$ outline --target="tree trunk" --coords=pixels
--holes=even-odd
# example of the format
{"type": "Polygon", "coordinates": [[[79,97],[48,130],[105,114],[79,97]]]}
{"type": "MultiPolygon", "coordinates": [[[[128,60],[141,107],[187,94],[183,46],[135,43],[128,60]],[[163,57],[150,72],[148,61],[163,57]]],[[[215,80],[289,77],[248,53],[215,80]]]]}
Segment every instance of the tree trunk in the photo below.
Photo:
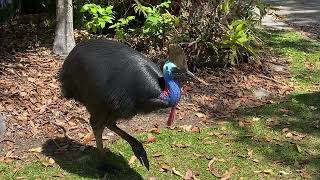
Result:
{"type": "Polygon", "coordinates": [[[57,22],[55,36],[53,47],[53,52],[58,55],[65,56],[70,52],[75,45],[75,42],[73,32],[73,11],[72,0],[57,0],[56,19],[57,22]]]}

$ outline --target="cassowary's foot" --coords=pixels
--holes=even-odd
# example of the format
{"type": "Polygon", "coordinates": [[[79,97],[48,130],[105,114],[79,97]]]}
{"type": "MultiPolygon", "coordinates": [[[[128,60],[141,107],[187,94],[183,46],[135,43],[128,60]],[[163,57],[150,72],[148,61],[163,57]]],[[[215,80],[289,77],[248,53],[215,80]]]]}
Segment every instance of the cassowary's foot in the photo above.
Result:
{"type": "Polygon", "coordinates": [[[111,124],[107,124],[107,127],[114,132],[127,141],[130,145],[135,155],[142,165],[146,167],[149,171],[149,162],[147,156],[147,154],[141,142],[136,139],[118,127],[117,126],[115,123],[115,121],[110,121],[114,123],[111,124]]]}
{"type": "Polygon", "coordinates": [[[146,167],[148,171],[149,169],[149,162],[147,156],[147,154],[141,142],[140,142],[138,143],[137,143],[133,145],[132,144],[132,149],[135,155],[142,165],[146,167]]]}

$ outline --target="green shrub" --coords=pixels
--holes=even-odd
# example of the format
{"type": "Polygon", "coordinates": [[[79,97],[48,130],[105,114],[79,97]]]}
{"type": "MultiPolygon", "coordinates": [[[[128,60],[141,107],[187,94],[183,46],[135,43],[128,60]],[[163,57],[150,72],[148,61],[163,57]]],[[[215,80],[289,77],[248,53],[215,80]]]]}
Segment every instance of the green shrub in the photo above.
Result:
{"type": "Polygon", "coordinates": [[[108,22],[109,24],[113,23],[114,17],[113,6],[101,7],[100,5],[92,4],[86,4],[81,8],[80,12],[84,13],[87,12],[88,12],[90,16],[90,20],[86,22],[86,28],[90,31],[94,32],[95,34],[97,31],[101,31],[106,25],[108,22]]]}
{"type": "Polygon", "coordinates": [[[178,22],[179,18],[171,14],[168,10],[172,1],[169,0],[167,1],[155,6],[144,6],[139,3],[134,4],[134,9],[136,13],[143,13],[145,17],[146,18],[144,23],[142,29],[143,34],[156,40],[156,41],[163,40],[167,36],[169,31],[173,29],[178,22]]]}
{"type": "Polygon", "coordinates": [[[115,29],[116,33],[116,37],[120,40],[124,40],[126,38],[127,34],[125,29],[131,21],[135,19],[135,16],[129,16],[125,18],[120,18],[117,23],[114,24],[109,27],[111,29],[115,29]]]}
{"type": "Polygon", "coordinates": [[[191,60],[191,65],[204,66],[215,66],[236,65],[240,63],[249,61],[249,58],[254,57],[258,58],[257,54],[254,50],[259,39],[256,36],[256,26],[260,23],[261,19],[266,13],[265,9],[267,6],[259,0],[219,0],[211,1],[207,0],[199,1],[186,0],[181,2],[181,26],[177,28],[178,30],[173,41],[186,45],[189,49],[188,54],[191,60]],[[260,9],[260,13],[257,13],[256,9],[260,9]]]}

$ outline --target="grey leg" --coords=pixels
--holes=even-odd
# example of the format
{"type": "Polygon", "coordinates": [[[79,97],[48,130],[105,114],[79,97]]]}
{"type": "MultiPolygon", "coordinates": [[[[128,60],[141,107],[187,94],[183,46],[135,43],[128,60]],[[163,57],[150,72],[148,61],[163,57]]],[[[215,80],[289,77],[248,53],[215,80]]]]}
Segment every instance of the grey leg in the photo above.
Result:
{"type": "Polygon", "coordinates": [[[147,168],[149,171],[149,163],[146,152],[141,142],[136,139],[121,129],[113,122],[111,123],[106,125],[108,129],[109,129],[117,134],[129,143],[135,155],[139,160],[141,164],[147,168]]]}

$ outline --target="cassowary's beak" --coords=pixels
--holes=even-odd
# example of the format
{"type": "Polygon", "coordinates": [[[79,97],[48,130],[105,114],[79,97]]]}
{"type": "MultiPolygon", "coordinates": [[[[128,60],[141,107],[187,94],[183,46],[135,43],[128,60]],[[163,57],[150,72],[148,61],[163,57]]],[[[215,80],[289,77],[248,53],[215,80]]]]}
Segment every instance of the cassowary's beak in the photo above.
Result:
{"type": "Polygon", "coordinates": [[[188,70],[186,70],[186,73],[191,77],[206,85],[210,85],[202,79],[198,77],[188,70]]]}

